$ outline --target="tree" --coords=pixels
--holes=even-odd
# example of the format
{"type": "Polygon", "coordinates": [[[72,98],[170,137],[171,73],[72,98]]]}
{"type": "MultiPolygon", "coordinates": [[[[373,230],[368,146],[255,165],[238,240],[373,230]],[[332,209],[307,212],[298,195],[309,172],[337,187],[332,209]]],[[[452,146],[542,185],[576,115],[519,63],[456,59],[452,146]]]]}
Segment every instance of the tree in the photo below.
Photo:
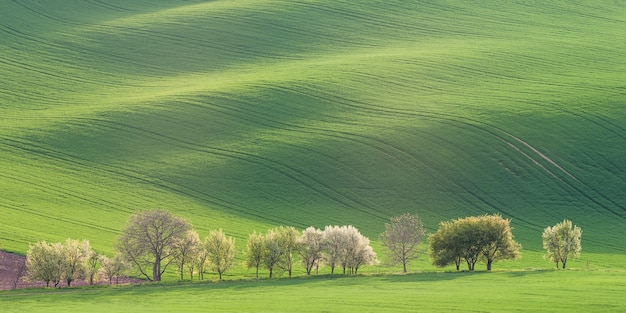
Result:
{"type": "Polygon", "coordinates": [[[85,274],[87,282],[91,285],[92,285],[97,282],[97,274],[99,270],[99,267],[98,267],[100,259],[100,255],[94,250],[90,250],[86,259],[87,259],[86,264],[86,270],[85,274]]]}
{"type": "Polygon", "coordinates": [[[182,218],[175,216],[168,212],[161,210],[152,210],[138,213],[131,215],[126,225],[122,231],[118,244],[118,251],[138,269],[141,274],[151,281],[160,281],[162,275],[173,260],[176,252],[174,247],[175,243],[182,239],[191,228],[190,224],[182,218]],[[151,267],[152,272],[150,276],[148,272],[151,267]]]}
{"type": "Polygon", "coordinates": [[[345,247],[347,243],[341,227],[337,226],[326,226],[323,233],[324,258],[326,262],[331,268],[331,274],[334,274],[334,270],[336,266],[340,261],[345,247]]]}
{"type": "Polygon", "coordinates": [[[483,235],[482,239],[484,243],[481,246],[481,255],[485,260],[487,267],[487,271],[491,271],[493,262],[498,260],[507,259],[517,259],[519,256],[520,244],[513,240],[512,230],[510,226],[510,219],[503,219],[500,215],[496,214],[494,215],[486,215],[479,217],[478,223],[483,235]]]}
{"type": "Polygon", "coordinates": [[[119,277],[124,276],[130,268],[130,264],[125,261],[122,255],[118,253],[112,258],[108,258],[107,256],[103,255],[100,256],[100,262],[101,264],[100,273],[103,277],[109,281],[109,285],[111,285],[113,278],[116,278],[116,284],[120,283],[119,282],[119,277]]]}
{"type": "Polygon", "coordinates": [[[462,258],[466,261],[469,271],[473,271],[478,260],[482,258],[487,265],[487,270],[491,270],[493,261],[504,259],[514,259],[518,257],[521,245],[514,241],[508,220],[503,219],[500,215],[484,215],[479,217],[474,216],[440,223],[438,231],[429,237],[430,254],[434,265],[444,267],[454,262],[458,271],[462,258]]]}
{"type": "Polygon", "coordinates": [[[27,279],[30,281],[43,281],[46,283],[46,287],[49,287],[50,283],[53,279],[55,265],[56,261],[52,253],[52,245],[44,241],[30,245],[27,254],[26,264],[27,268],[27,279]]]}
{"type": "Polygon", "coordinates": [[[343,238],[341,241],[343,244],[342,250],[340,254],[340,261],[343,269],[343,273],[346,274],[346,269],[351,274],[356,274],[361,265],[376,263],[376,255],[369,244],[370,243],[369,239],[361,234],[358,229],[350,225],[340,227],[340,233],[343,238]]]}
{"type": "Polygon", "coordinates": [[[287,227],[281,225],[277,230],[277,232],[281,238],[281,243],[284,250],[284,262],[279,263],[283,270],[287,271],[290,278],[292,276],[293,262],[293,256],[296,251],[297,253],[298,244],[297,242],[300,234],[295,228],[291,226],[287,227]]]}
{"type": "MultiPolygon", "coordinates": [[[[198,276],[200,280],[204,280],[204,275],[205,267],[207,263],[208,255],[206,248],[208,237],[204,239],[204,241],[198,248],[196,252],[195,265],[198,271],[198,276]]],[[[193,276],[193,269],[190,269],[191,273],[191,276],[193,276]]]]}
{"type": "Polygon", "coordinates": [[[559,223],[552,227],[548,226],[544,231],[542,235],[543,241],[543,247],[546,249],[547,253],[545,257],[556,263],[556,267],[558,268],[560,263],[562,264],[562,268],[565,269],[567,261],[569,257],[579,257],[581,249],[581,238],[582,232],[581,228],[575,225],[574,226],[570,220],[565,219],[563,222],[559,223]]]}
{"type": "Polygon", "coordinates": [[[269,278],[273,278],[274,269],[281,268],[281,262],[285,262],[285,257],[286,251],[285,246],[283,242],[284,238],[278,230],[274,229],[270,229],[266,235],[263,239],[262,252],[262,263],[269,272],[269,278]]]}
{"type": "MultiPolygon", "coordinates": [[[[180,274],[180,279],[183,280],[183,275],[185,271],[190,264],[193,265],[199,248],[201,243],[200,242],[199,235],[193,230],[188,230],[184,237],[178,239],[173,243],[174,255],[174,261],[176,264],[180,274]]],[[[193,274],[191,274],[191,278],[193,279],[193,274]]]]}
{"type": "Polygon", "coordinates": [[[307,275],[310,275],[312,270],[314,266],[318,266],[323,256],[322,252],[324,247],[323,244],[323,232],[320,230],[313,227],[309,227],[303,231],[297,242],[298,247],[298,251],[302,263],[305,267],[307,275]]]}
{"type": "Polygon", "coordinates": [[[390,259],[392,264],[403,264],[403,273],[407,273],[407,263],[419,257],[420,253],[417,248],[425,234],[425,231],[422,222],[417,214],[413,215],[407,213],[399,216],[392,217],[390,224],[385,223],[385,231],[380,236],[382,245],[387,248],[390,259]]]}
{"type": "Polygon", "coordinates": [[[428,240],[430,249],[430,256],[435,266],[440,267],[444,267],[454,263],[456,266],[456,270],[459,271],[462,258],[462,254],[460,245],[455,244],[454,231],[454,223],[451,221],[445,221],[440,223],[437,232],[429,236],[428,240]]]}
{"type": "Polygon", "coordinates": [[[49,287],[51,281],[56,288],[64,278],[66,267],[66,260],[64,252],[64,246],[60,243],[49,243],[42,241],[30,246],[27,255],[27,259],[26,263],[27,267],[27,279],[31,281],[42,281],[46,282],[46,287],[49,287]]]}
{"type": "Polygon", "coordinates": [[[246,248],[246,259],[245,264],[247,268],[252,268],[253,266],[256,270],[256,278],[259,279],[259,268],[263,263],[263,258],[264,236],[261,234],[257,234],[255,230],[253,233],[249,235],[246,248]]]}
{"type": "Polygon", "coordinates": [[[73,281],[85,277],[87,259],[91,250],[89,243],[86,239],[81,241],[68,238],[63,245],[64,262],[65,266],[63,273],[64,279],[69,287],[73,281]]]}
{"type": "Polygon", "coordinates": [[[232,267],[235,254],[235,245],[233,237],[227,237],[221,229],[210,231],[206,241],[207,260],[210,268],[219,274],[219,279],[221,282],[223,273],[232,267]]]}

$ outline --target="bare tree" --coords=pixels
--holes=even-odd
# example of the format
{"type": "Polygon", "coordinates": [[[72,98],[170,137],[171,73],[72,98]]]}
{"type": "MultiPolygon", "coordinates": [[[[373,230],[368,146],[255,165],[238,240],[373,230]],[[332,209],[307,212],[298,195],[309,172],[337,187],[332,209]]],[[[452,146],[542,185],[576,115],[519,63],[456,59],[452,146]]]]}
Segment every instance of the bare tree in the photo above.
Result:
{"type": "Polygon", "coordinates": [[[323,256],[322,252],[323,250],[323,231],[320,230],[313,227],[309,227],[303,231],[301,236],[298,239],[298,250],[302,263],[305,267],[307,275],[310,275],[313,267],[318,266],[323,256]]]}
{"type": "Polygon", "coordinates": [[[264,236],[255,231],[249,235],[247,242],[246,251],[246,257],[245,264],[247,268],[252,268],[253,266],[256,270],[256,278],[259,279],[259,268],[263,261],[263,256],[264,236]]]}
{"type": "Polygon", "coordinates": [[[407,213],[399,216],[392,217],[390,224],[385,224],[385,231],[380,236],[382,245],[386,247],[392,264],[403,264],[403,273],[407,273],[407,265],[409,261],[416,259],[420,256],[420,252],[417,247],[425,235],[425,231],[422,222],[417,214],[413,215],[407,213]]]}
{"type": "Polygon", "coordinates": [[[185,219],[175,216],[168,212],[161,210],[154,210],[150,211],[146,211],[131,215],[126,225],[123,230],[118,243],[118,251],[138,269],[148,280],[155,281],[160,281],[162,275],[170,264],[174,259],[175,252],[174,245],[177,241],[182,239],[191,228],[191,226],[185,219]],[[149,272],[150,268],[152,272],[150,276],[149,272]]]}
{"type": "Polygon", "coordinates": [[[221,229],[210,231],[206,241],[206,247],[208,258],[207,258],[209,267],[219,274],[219,279],[221,282],[224,273],[232,267],[235,254],[235,248],[234,239],[231,237],[227,237],[221,229]]]}
{"type": "MultiPolygon", "coordinates": [[[[197,254],[197,251],[200,247],[201,244],[198,233],[193,230],[189,230],[184,237],[180,238],[175,241],[173,245],[174,253],[174,260],[179,271],[180,275],[180,279],[183,280],[183,275],[185,271],[190,264],[193,265],[197,254]]],[[[193,279],[193,274],[191,274],[191,279],[193,279]]],[[[193,266],[192,271],[193,273],[193,266]]]]}
{"type": "Polygon", "coordinates": [[[13,290],[17,288],[21,278],[25,276],[27,272],[26,261],[20,261],[18,265],[17,264],[17,269],[14,277],[13,278],[11,289],[13,290]]]}
{"type": "Polygon", "coordinates": [[[562,264],[562,268],[565,269],[569,256],[576,257],[580,257],[581,245],[581,238],[582,232],[581,228],[575,225],[574,226],[570,220],[565,219],[563,222],[559,223],[552,227],[548,226],[544,231],[542,235],[543,241],[543,246],[547,251],[545,257],[556,263],[556,267],[558,268],[560,263],[562,264]]]}

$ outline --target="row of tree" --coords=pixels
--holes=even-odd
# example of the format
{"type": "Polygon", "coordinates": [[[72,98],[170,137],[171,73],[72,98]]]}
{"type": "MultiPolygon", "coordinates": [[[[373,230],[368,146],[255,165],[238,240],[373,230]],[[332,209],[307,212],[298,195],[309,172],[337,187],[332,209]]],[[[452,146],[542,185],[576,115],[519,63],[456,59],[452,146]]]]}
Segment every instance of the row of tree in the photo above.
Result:
{"type": "Polygon", "coordinates": [[[246,252],[246,267],[255,268],[257,277],[261,266],[267,269],[271,279],[275,269],[286,271],[291,278],[294,256],[298,255],[302,264],[305,268],[307,275],[310,275],[313,269],[317,271],[322,264],[329,264],[332,274],[337,266],[341,267],[344,273],[357,273],[360,266],[373,264],[377,262],[376,255],[370,245],[369,239],[362,235],[354,226],[328,226],[322,231],[311,226],[300,233],[295,228],[283,226],[269,230],[265,235],[254,232],[248,237],[246,252]]]}
{"type": "MultiPolygon", "coordinates": [[[[30,246],[27,257],[27,276],[30,280],[45,281],[47,286],[52,282],[56,287],[63,280],[70,286],[73,281],[83,278],[91,284],[99,278],[107,279],[111,285],[113,279],[127,274],[131,267],[151,281],[160,281],[163,274],[171,264],[175,264],[182,280],[187,272],[192,280],[195,272],[202,280],[207,269],[217,273],[221,281],[224,273],[233,267],[236,252],[234,239],[225,235],[222,230],[212,230],[203,241],[186,220],[163,210],[151,210],[131,215],[118,240],[116,248],[117,254],[111,259],[90,249],[89,242],[69,239],[64,243],[48,243],[44,241],[30,246]]],[[[376,254],[370,245],[370,241],[353,226],[326,226],[324,230],[310,227],[301,232],[292,227],[282,226],[268,230],[265,234],[254,232],[248,236],[245,253],[245,267],[255,269],[258,279],[260,267],[267,269],[271,279],[276,271],[285,272],[292,276],[294,260],[298,257],[308,276],[325,264],[329,266],[332,275],[338,267],[346,274],[357,273],[362,266],[378,263],[376,254]]],[[[428,237],[430,256],[435,266],[443,267],[454,264],[459,271],[462,260],[466,262],[469,270],[474,271],[477,261],[484,261],[490,271],[495,261],[518,258],[521,245],[513,239],[509,220],[497,215],[482,215],[441,222],[437,231],[428,237]]],[[[423,251],[417,248],[426,235],[422,222],[417,215],[405,214],[391,218],[380,238],[391,264],[402,264],[405,273],[410,261],[419,257],[423,251]]],[[[569,256],[579,256],[581,229],[566,220],[554,226],[546,228],[543,234],[544,246],[548,252],[546,257],[564,268],[569,256]]]]}
{"type": "Polygon", "coordinates": [[[31,281],[44,281],[49,288],[51,282],[56,287],[62,282],[66,282],[67,286],[71,286],[72,282],[83,278],[91,284],[100,279],[105,279],[112,283],[113,278],[118,278],[126,274],[130,268],[129,264],[119,256],[110,259],[104,255],[100,255],[91,248],[88,240],[80,240],[68,239],[63,243],[49,243],[42,241],[30,246],[27,255],[26,265],[27,269],[27,279],[31,281]]]}
{"type": "MultiPolygon", "coordinates": [[[[473,271],[477,261],[481,260],[486,263],[486,270],[491,271],[493,262],[506,259],[517,259],[520,255],[521,245],[513,239],[509,219],[504,219],[499,215],[485,215],[481,216],[473,216],[449,221],[441,222],[438,231],[428,237],[431,258],[435,266],[443,267],[454,264],[458,271],[463,260],[467,263],[468,271],[473,271]]],[[[562,268],[566,268],[566,263],[569,257],[580,257],[582,231],[579,226],[572,225],[571,221],[565,220],[557,225],[545,228],[543,235],[543,246],[547,252],[545,257],[556,263],[557,269],[561,262],[562,268]]]]}

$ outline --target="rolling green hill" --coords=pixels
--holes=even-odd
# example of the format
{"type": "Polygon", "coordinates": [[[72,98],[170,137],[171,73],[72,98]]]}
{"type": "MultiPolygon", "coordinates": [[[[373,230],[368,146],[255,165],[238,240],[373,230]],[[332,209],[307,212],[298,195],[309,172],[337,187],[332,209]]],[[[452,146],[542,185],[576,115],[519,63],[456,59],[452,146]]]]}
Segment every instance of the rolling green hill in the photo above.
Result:
{"type": "Polygon", "coordinates": [[[301,227],[351,223],[375,240],[390,216],[407,212],[418,212],[432,231],[439,221],[470,215],[498,212],[511,219],[517,239],[529,250],[541,250],[541,230],[568,217],[582,227],[584,252],[626,254],[626,194],[626,53],[626,4],[618,1],[477,1],[276,1],[266,0],[168,1],[68,0],[61,3],[0,0],[0,216],[0,247],[23,254],[32,241],[87,237],[98,250],[112,252],[113,240],[133,211],[160,207],[187,217],[203,237],[210,228],[222,228],[242,245],[250,232],[281,224],[301,227]]]}

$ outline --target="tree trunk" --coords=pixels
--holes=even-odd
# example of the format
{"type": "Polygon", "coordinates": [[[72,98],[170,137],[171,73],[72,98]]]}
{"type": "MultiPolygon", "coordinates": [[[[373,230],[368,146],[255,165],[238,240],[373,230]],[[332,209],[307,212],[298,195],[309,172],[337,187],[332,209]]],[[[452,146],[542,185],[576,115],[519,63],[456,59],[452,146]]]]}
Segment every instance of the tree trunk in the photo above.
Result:
{"type": "Polygon", "coordinates": [[[271,266],[269,269],[269,278],[271,279],[273,276],[273,269],[271,266]]]}
{"type": "Polygon", "coordinates": [[[487,271],[491,271],[492,267],[492,264],[493,260],[492,259],[488,259],[487,262],[487,271]]]}
{"type": "Polygon", "coordinates": [[[406,273],[407,273],[407,269],[406,262],[405,260],[403,263],[403,272],[406,273]]]}
{"type": "Polygon", "coordinates": [[[153,281],[157,282],[161,280],[160,273],[160,256],[158,255],[155,256],[155,261],[153,265],[153,281]]]}

